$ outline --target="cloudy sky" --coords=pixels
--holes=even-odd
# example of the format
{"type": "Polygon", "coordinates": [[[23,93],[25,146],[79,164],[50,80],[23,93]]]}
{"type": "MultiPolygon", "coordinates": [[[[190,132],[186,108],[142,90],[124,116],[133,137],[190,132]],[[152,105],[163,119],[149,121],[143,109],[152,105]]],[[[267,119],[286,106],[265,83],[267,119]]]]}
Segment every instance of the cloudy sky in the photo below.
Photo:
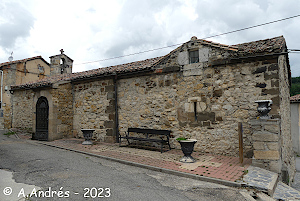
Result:
{"type": "MultiPolygon", "coordinates": [[[[7,62],[12,51],[15,60],[41,55],[45,60],[49,61],[49,56],[60,54],[59,50],[63,48],[66,54],[74,60],[73,72],[76,72],[146,59],[167,54],[177,46],[120,58],[108,60],[107,59],[182,43],[188,41],[193,36],[200,38],[206,38],[210,36],[298,15],[300,14],[300,0],[187,0],[86,0],[82,1],[66,0],[0,0],[0,63],[7,62]]],[[[208,38],[208,40],[229,45],[270,38],[282,35],[286,38],[288,49],[300,49],[300,17],[291,19],[268,25],[218,37],[208,38]]],[[[289,55],[293,78],[300,75],[300,53],[290,53],[289,55]]]]}

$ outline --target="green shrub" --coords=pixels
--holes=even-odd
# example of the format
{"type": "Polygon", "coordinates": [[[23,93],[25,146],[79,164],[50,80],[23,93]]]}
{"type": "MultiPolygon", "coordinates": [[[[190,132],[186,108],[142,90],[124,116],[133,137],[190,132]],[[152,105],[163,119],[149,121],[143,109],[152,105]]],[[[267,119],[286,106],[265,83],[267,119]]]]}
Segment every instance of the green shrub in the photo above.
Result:
{"type": "Polygon", "coordinates": [[[14,135],[16,133],[12,131],[10,131],[4,134],[5,135],[8,137],[11,135],[14,135]]]}
{"type": "Polygon", "coordinates": [[[186,138],[182,137],[180,137],[176,139],[177,141],[186,140],[186,138]]]}

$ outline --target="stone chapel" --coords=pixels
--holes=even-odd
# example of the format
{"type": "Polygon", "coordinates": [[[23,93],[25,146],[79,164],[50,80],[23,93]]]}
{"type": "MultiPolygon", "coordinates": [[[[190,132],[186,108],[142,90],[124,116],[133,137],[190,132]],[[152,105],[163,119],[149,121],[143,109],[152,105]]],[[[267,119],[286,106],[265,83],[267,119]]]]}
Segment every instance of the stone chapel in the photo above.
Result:
{"type": "Polygon", "coordinates": [[[243,128],[244,155],[249,158],[253,157],[258,166],[265,166],[275,172],[287,171],[292,177],[294,168],[293,154],[290,131],[290,109],[289,90],[291,78],[287,47],[283,36],[273,38],[234,45],[226,45],[200,39],[195,37],[163,56],[130,63],[76,73],[72,73],[72,60],[62,52],[58,55],[51,57],[51,76],[34,82],[24,83],[11,86],[12,98],[11,102],[12,108],[11,118],[13,127],[28,128],[32,129],[34,133],[33,138],[39,140],[53,140],[61,138],[82,137],[81,129],[95,129],[94,140],[112,143],[118,142],[118,136],[124,134],[129,127],[160,129],[172,130],[171,146],[179,149],[179,144],[174,140],[179,137],[186,137],[196,139],[195,149],[199,151],[232,156],[237,156],[239,152],[238,122],[242,122],[243,128]],[[272,100],[270,115],[270,120],[258,123],[257,100],[272,100]]]}

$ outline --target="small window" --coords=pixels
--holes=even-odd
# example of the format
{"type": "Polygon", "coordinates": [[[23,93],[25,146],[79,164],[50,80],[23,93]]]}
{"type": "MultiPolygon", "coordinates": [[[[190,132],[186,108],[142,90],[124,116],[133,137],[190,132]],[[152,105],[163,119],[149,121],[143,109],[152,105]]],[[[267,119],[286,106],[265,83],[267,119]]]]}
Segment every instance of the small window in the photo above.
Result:
{"type": "Polygon", "coordinates": [[[63,58],[60,59],[60,64],[63,65],[65,65],[65,59],[63,58]]]}
{"type": "Polygon", "coordinates": [[[45,71],[44,67],[39,64],[38,65],[38,69],[40,74],[43,74],[45,71]]]}
{"type": "Polygon", "coordinates": [[[199,61],[199,51],[197,50],[193,50],[195,51],[189,51],[189,63],[198,63],[199,61]]]}

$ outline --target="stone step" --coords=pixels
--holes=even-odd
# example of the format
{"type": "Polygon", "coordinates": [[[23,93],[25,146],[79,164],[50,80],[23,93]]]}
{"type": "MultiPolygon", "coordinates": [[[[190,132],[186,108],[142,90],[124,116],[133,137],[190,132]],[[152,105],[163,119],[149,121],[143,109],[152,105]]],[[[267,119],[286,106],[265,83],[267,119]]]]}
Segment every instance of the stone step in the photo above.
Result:
{"type": "Polygon", "coordinates": [[[255,189],[263,192],[267,194],[272,197],[273,195],[278,182],[278,174],[261,168],[252,166],[249,166],[247,174],[243,176],[243,182],[245,183],[245,187],[247,187],[255,189]]]}
{"type": "Polygon", "coordinates": [[[278,200],[300,200],[300,192],[290,186],[287,185],[282,182],[278,182],[277,186],[274,193],[273,198],[277,199],[278,200]]]}
{"type": "Polygon", "coordinates": [[[2,117],[0,117],[0,129],[4,129],[4,118],[2,117]]]}

